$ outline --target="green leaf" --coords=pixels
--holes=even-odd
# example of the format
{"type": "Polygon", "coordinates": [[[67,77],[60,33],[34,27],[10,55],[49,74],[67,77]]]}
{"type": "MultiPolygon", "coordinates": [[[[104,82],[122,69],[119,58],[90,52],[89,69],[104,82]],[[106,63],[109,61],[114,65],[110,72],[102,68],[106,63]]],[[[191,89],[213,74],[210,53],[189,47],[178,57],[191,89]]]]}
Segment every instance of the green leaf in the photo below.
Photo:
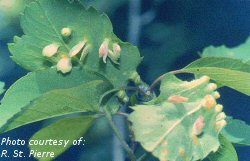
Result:
{"type": "Polygon", "coordinates": [[[211,57],[213,58],[202,58],[195,61],[183,69],[182,70],[183,72],[206,75],[220,84],[226,86],[230,87],[249,96],[250,96],[250,65],[247,64],[235,59],[225,58],[215,58],[211,57]]]}
{"type": "Polygon", "coordinates": [[[235,119],[229,118],[227,120],[228,123],[224,130],[222,131],[223,135],[224,136],[231,142],[235,144],[246,146],[250,146],[250,126],[243,121],[235,119]]]}
{"type": "Polygon", "coordinates": [[[13,116],[0,130],[1,132],[5,132],[24,125],[43,120],[55,117],[69,114],[73,113],[84,112],[95,112],[95,113],[99,112],[99,100],[102,94],[106,91],[110,89],[110,84],[105,82],[96,80],[96,81],[87,82],[79,86],[67,89],[63,89],[53,90],[46,93],[36,99],[29,105],[23,108],[22,111],[13,116]]]}
{"type": "MultiPolygon", "coordinates": [[[[138,49],[130,44],[122,42],[114,35],[111,22],[105,14],[101,14],[92,8],[86,10],[83,6],[76,2],[70,3],[66,0],[41,0],[30,4],[25,10],[24,14],[21,18],[21,24],[25,34],[20,38],[15,38],[15,42],[9,45],[13,60],[23,67],[30,71],[34,71],[48,68],[55,65],[64,53],[68,54],[71,49],[85,38],[90,48],[85,61],[83,62],[83,67],[89,70],[101,73],[103,75],[111,81],[115,87],[123,86],[135,70],[141,60],[138,49]],[[110,39],[110,48],[112,47],[112,43],[118,43],[121,47],[121,56],[119,65],[115,65],[109,58],[106,65],[99,57],[99,48],[106,37],[110,39]],[[58,53],[54,58],[46,58],[41,54],[44,47],[53,43],[60,45],[58,53]],[[72,34],[69,39],[65,40],[61,35],[61,31],[63,27],[68,27],[72,30],[72,34]]],[[[80,64],[74,59],[71,60],[74,61],[73,67],[80,64]]]]}
{"type": "Polygon", "coordinates": [[[207,87],[209,83],[207,77],[203,77],[199,79],[189,82],[182,81],[170,74],[166,74],[164,80],[161,85],[161,93],[156,102],[151,102],[147,105],[139,105],[131,107],[134,111],[130,114],[129,119],[132,123],[132,127],[135,136],[135,140],[141,143],[144,148],[162,161],[169,160],[169,161],[182,160],[200,160],[205,158],[210,152],[214,152],[218,150],[220,144],[218,138],[220,132],[222,127],[218,127],[216,124],[218,120],[217,116],[221,112],[216,110],[217,108],[215,100],[212,95],[212,91],[206,91],[207,87]],[[194,128],[201,119],[204,124],[199,134],[195,132],[194,128]],[[208,104],[206,104],[208,95],[213,100],[208,104]]]}
{"type": "Polygon", "coordinates": [[[224,45],[218,47],[210,46],[204,49],[202,53],[202,57],[224,57],[238,59],[244,61],[242,62],[246,62],[250,60],[250,38],[248,38],[246,42],[236,47],[232,48],[227,47],[224,45]]]}
{"type": "Polygon", "coordinates": [[[212,67],[223,68],[233,70],[245,72],[250,72],[250,65],[246,63],[243,63],[241,60],[229,58],[215,57],[206,57],[197,60],[188,65],[186,68],[206,67],[212,67]]]}
{"type": "Polygon", "coordinates": [[[209,83],[209,79],[208,79],[205,77],[195,80],[192,82],[183,81],[177,78],[175,75],[171,74],[166,74],[163,79],[161,84],[160,91],[160,95],[156,98],[148,103],[146,104],[157,104],[167,100],[172,96],[176,95],[188,98],[188,101],[192,102],[195,101],[199,100],[200,98],[204,97],[209,94],[213,94],[214,92],[213,90],[209,91],[210,90],[205,90],[209,83]]]}
{"type": "Polygon", "coordinates": [[[1,94],[5,91],[4,88],[5,84],[2,82],[0,82],[0,94],[1,94]]]}
{"type": "MultiPolygon", "coordinates": [[[[82,85],[87,82],[94,80],[102,80],[106,81],[106,79],[95,73],[86,71],[86,70],[73,69],[71,73],[65,76],[59,73],[57,73],[55,69],[49,69],[49,70],[30,73],[20,79],[11,86],[6,92],[4,97],[1,102],[0,109],[1,118],[0,121],[0,127],[2,127],[6,124],[8,120],[21,111],[22,107],[27,107],[31,102],[44,94],[52,90],[57,89],[59,90],[71,88],[82,85]]],[[[45,110],[49,110],[51,106],[46,105],[46,106],[41,109],[45,110]]]]}
{"type": "Polygon", "coordinates": [[[212,161],[238,161],[238,157],[235,149],[233,146],[224,136],[220,135],[220,137],[219,137],[221,145],[219,149],[216,153],[213,153],[209,155],[209,160],[212,161]]]}
{"type": "MultiPolygon", "coordinates": [[[[29,146],[31,150],[42,152],[54,152],[55,157],[53,158],[46,157],[42,158],[36,158],[40,161],[50,161],[54,159],[65,151],[70,147],[73,145],[73,140],[77,140],[81,137],[84,136],[93,123],[95,119],[94,117],[88,116],[81,116],[79,117],[65,118],[49,126],[42,129],[33,135],[30,140],[50,140],[50,139],[59,141],[60,140],[67,140],[69,141],[67,145],[66,146],[60,145],[62,146],[44,145],[31,145],[29,146]]],[[[82,145],[76,145],[79,146],[84,146],[84,141],[80,144],[82,145]]]]}

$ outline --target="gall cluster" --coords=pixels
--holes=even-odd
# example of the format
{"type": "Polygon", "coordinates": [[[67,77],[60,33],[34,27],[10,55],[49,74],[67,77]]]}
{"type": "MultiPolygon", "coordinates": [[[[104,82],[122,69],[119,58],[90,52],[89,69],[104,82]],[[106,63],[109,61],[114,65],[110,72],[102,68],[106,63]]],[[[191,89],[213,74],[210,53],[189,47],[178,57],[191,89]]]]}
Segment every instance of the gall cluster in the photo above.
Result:
{"type": "MultiPolygon", "coordinates": [[[[56,66],[57,70],[63,73],[63,74],[68,73],[72,70],[72,60],[78,60],[79,63],[83,62],[90,51],[92,46],[91,45],[85,37],[84,39],[77,44],[67,53],[59,53],[60,44],[56,43],[52,43],[44,47],[42,53],[44,57],[51,59],[56,60],[56,66]]],[[[121,53],[121,48],[119,44],[115,42],[116,43],[111,43],[111,39],[105,38],[99,48],[99,58],[102,58],[102,60],[105,64],[107,62],[107,58],[110,58],[113,63],[119,64],[118,61],[120,57],[121,53]]],[[[65,38],[69,38],[72,34],[72,30],[69,28],[63,28],[61,31],[61,35],[65,40],[65,38]]]]}

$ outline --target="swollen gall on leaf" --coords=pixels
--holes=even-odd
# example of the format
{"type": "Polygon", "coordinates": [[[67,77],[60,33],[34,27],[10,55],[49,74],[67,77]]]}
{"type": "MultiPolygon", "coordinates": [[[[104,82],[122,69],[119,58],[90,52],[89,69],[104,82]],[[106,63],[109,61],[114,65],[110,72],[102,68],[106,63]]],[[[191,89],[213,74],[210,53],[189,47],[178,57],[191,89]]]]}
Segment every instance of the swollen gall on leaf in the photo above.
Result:
{"type": "Polygon", "coordinates": [[[217,91],[213,92],[212,95],[213,95],[215,99],[219,99],[220,97],[220,93],[217,91]]]}
{"type": "Polygon", "coordinates": [[[107,55],[108,57],[109,47],[109,39],[105,39],[102,43],[99,49],[99,58],[102,58],[104,63],[106,63],[107,55]]]}
{"type": "Polygon", "coordinates": [[[216,117],[216,121],[225,120],[226,118],[226,114],[224,112],[220,112],[216,117]]]}
{"type": "Polygon", "coordinates": [[[205,126],[205,125],[204,117],[203,116],[199,116],[196,120],[193,126],[193,134],[197,136],[201,134],[202,133],[205,126]]]}
{"type": "Polygon", "coordinates": [[[217,112],[221,112],[223,110],[223,106],[221,104],[217,104],[215,107],[215,111],[217,112]]]}
{"type": "Polygon", "coordinates": [[[71,59],[67,56],[65,54],[59,61],[57,64],[57,71],[60,71],[64,74],[70,72],[72,69],[71,59]]]}
{"type": "Polygon", "coordinates": [[[87,46],[86,44],[82,51],[80,58],[80,61],[84,61],[89,52],[90,52],[91,46],[89,43],[87,46]]]}
{"type": "Polygon", "coordinates": [[[210,78],[207,76],[202,76],[201,78],[194,80],[190,82],[184,82],[182,85],[182,86],[187,88],[191,90],[192,89],[205,83],[209,82],[210,78]]]}
{"type": "Polygon", "coordinates": [[[120,56],[121,50],[121,48],[119,44],[118,43],[114,43],[113,46],[113,53],[120,56]]]}
{"type": "Polygon", "coordinates": [[[53,44],[50,44],[43,48],[43,52],[42,50],[43,56],[47,57],[51,57],[55,55],[57,53],[59,46],[59,45],[55,43],[51,43],[53,44]]]}
{"type": "Polygon", "coordinates": [[[108,56],[112,61],[113,62],[116,64],[119,64],[118,59],[119,61],[120,55],[121,54],[116,54],[112,51],[110,50],[109,49],[108,56]]]}
{"type": "Polygon", "coordinates": [[[210,109],[214,107],[215,105],[216,107],[216,102],[215,98],[211,95],[206,95],[203,101],[203,106],[207,108],[208,109],[210,109]]]}
{"type": "Polygon", "coordinates": [[[186,97],[185,97],[178,95],[173,95],[175,96],[171,96],[168,98],[168,102],[179,104],[180,103],[188,102],[189,99],[186,97]]]}
{"type": "Polygon", "coordinates": [[[218,88],[216,84],[214,83],[209,83],[206,88],[207,91],[210,92],[211,92],[217,89],[218,88]]]}
{"type": "Polygon", "coordinates": [[[87,41],[88,40],[84,40],[80,42],[71,49],[69,53],[69,56],[72,57],[76,56],[83,48],[85,45],[87,41]]]}
{"type": "Polygon", "coordinates": [[[61,30],[61,34],[63,37],[67,37],[71,36],[72,32],[72,30],[70,28],[66,27],[61,30]]]}
{"type": "Polygon", "coordinates": [[[216,124],[216,128],[219,132],[220,131],[227,125],[227,122],[224,120],[219,120],[221,121],[217,121],[216,124]]]}
{"type": "Polygon", "coordinates": [[[118,43],[114,43],[113,46],[113,51],[109,51],[109,56],[112,60],[113,62],[117,62],[119,59],[121,55],[121,48],[119,44],[118,43]]]}

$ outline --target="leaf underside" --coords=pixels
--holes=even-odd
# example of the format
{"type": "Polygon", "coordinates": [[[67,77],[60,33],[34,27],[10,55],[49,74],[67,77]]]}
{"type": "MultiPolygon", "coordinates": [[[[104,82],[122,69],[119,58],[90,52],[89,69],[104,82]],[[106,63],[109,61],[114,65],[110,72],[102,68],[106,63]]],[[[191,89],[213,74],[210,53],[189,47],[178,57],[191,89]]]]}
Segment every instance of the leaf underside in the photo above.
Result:
{"type": "Polygon", "coordinates": [[[205,96],[212,94],[213,91],[205,91],[209,81],[198,83],[201,80],[195,80],[191,82],[184,82],[178,79],[174,76],[170,74],[166,74],[161,85],[161,93],[159,97],[145,105],[139,105],[131,107],[134,111],[130,114],[129,119],[132,123],[132,129],[133,129],[136,141],[140,142],[144,148],[162,161],[168,160],[171,161],[184,161],[189,160],[193,161],[203,159],[211,152],[216,152],[220,145],[218,137],[220,130],[216,129],[216,117],[218,114],[214,108],[210,109],[203,107],[202,103],[205,96]],[[205,126],[201,134],[197,136],[193,132],[193,125],[199,117],[204,117],[205,126]],[[172,97],[170,96],[181,96],[189,99],[188,101],[180,103],[172,102],[167,99],[172,97]]]}

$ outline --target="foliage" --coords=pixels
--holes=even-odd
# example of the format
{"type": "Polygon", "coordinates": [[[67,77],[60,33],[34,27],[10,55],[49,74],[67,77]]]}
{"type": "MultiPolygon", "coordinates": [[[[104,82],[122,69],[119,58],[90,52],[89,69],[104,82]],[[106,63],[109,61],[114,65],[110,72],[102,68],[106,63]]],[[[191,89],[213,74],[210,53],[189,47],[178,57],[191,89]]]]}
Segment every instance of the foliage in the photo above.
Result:
{"type": "Polygon", "coordinates": [[[4,83],[2,82],[0,82],[0,93],[1,95],[4,91],[4,83]]]}
{"type": "Polygon", "coordinates": [[[212,57],[210,56],[219,57],[226,57],[236,59],[238,59],[244,62],[248,62],[250,60],[249,49],[250,39],[247,39],[245,43],[239,46],[233,48],[229,48],[224,45],[222,46],[217,47],[211,46],[204,49],[202,53],[202,57],[212,57]]]}
{"type": "MultiPolygon", "coordinates": [[[[17,118],[23,116],[22,114],[24,110],[28,113],[30,105],[34,107],[43,106],[45,102],[46,105],[51,104],[56,96],[60,100],[66,102],[60,102],[66,105],[71,103],[64,100],[69,97],[77,99],[74,101],[76,105],[79,105],[79,99],[82,95],[81,91],[75,88],[74,94],[75,97],[71,96],[66,93],[61,93],[62,96],[58,97],[58,90],[70,92],[76,87],[78,86],[84,85],[84,82],[88,83],[89,81],[98,79],[100,81],[100,77],[87,72],[81,71],[74,69],[69,76],[65,77],[59,73],[58,74],[54,68],[49,70],[30,73],[25,76],[19,80],[13,85],[8,90],[2,100],[0,110],[2,115],[1,124],[1,130],[5,131],[8,126],[17,118]],[[77,94],[76,91],[80,91],[77,94]],[[40,100],[41,104],[38,104],[40,100]],[[13,121],[7,121],[11,119],[13,121]],[[12,101],[15,100],[15,102],[12,101]],[[33,103],[30,102],[33,101],[33,103]]],[[[73,112],[71,108],[67,106],[65,108],[57,105],[57,107],[53,106],[50,109],[43,108],[39,110],[47,110],[52,111],[52,108],[54,108],[55,116],[58,116],[58,113],[65,113],[57,108],[64,109],[64,111],[73,112]]],[[[36,115],[31,119],[29,115],[26,119],[33,120],[39,117],[39,115],[36,115]]],[[[40,113],[40,117],[41,116],[47,118],[50,114],[44,115],[44,113],[40,113]]],[[[18,122],[18,124],[28,124],[24,121],[22,122],[18,122]]],[[[36,113],[37,111],[30,110],[30,112],[36,113]]],[[[97,85],[93,84],[93,88],[97,85]]],[[[80,99],[81,104],[83,99],[80,99]]],[[[79,113],[79,107],[77,107],[78,111],[79,113]]],[[[98,103],[98,100],[95,101],[98,103]]],[[[85,98],[89,101],[89,99],[85,98]]]]}
{"type": "MultiPolygon", "coordinates": [[[[57,156],[64,152],[66,150],[71,146],[72,146],[73,140],[77,139],[86,134],[87,131],[92,124],[95,119],[95,117],[91,116],[80,116],[78,117],[66,118],[59,121],[37,132],[31,139],[34,140],[46,139],[61,140],[70,140],[66,147],[62,146],[45,146],[33,145],[29,148],[39,151],[52,151],[56,154],[54,155],[57,156]],[[73,133],[71,132],[74,131],[73,133]]],[[[51,160],[51,158],[41,158],[42,161],[51,160]]]]}
{"type": "Polygon", "coordinates": [[[230,87],[249,96],[250,94],[250,81],[248,81],[250,78],[250,66],[247,64],[237,60],[228,58],[213,58],[208,57],[210,58],[203,58],[196,61],[192,63],[182,70],[185,72],[188,72],[196,74],[205,74],[207,75],[220,84],[230,87]],[[227,73],[226,75],[224,74],[227,73]]]}
{"type": "Polygon", "coordinates": [[[237,154],[233,146],[226,138],[221,135],[220,138],[221,145],[217,153],[213,154],[210,155],[209,158],[210,161],[223,161],[234,160],[238,160],[237,154]]]}
{"type": "Polygon", "coordinates": [[[204,159],[211,151],[216,152],[219,146],[218,135],[222,127],[216,126],[217,122],[222,120],[218,117],[221,113],[215,109],[215,102],[212,102],[212,105],[207,105],[206,103],[208,95],[212,97],[213,101],[215,100],[210,94],[213,90],[206,92],[206,89],[209,85],[206,79],[204,83],[202,79],[191,82],[183,82],[171,75],[166,75],[161,87],[161,91],[163,91],[157,99],[158,100],[157,104],[151,105],[139,105],[132,107],[134,111],[129,118],[132,123],[132,127],[135,134],[136,141],[137,139],[147,151],[152,152],[155,156],[161,160],[197,160],[204,159]],[[200,130],[196,129],[196,125],[200,121],[205,124],[200,130]],[[196,131],[202,130],[196,134],[196,131]]]}
{"type": "Polygon", "coordinates": [[[34,100],[32,103],[21,109],[21,112],[17,113],[11,118],[9,120],[6,124],[2,126],[2,131],[7,131],[23,125],[38,121],[64,115],[69,114],[80,112],[98,112],[98,99],[103,92],[110,88],[108,85],[101,81],[92,81],[83,84],[83,85],[72,88],[66,89],[53,90],[44,94],[40,97],[34,100]],[[52,108],[49,109],[45,108],[49,103],[52,108]]]}
{"type": "Polygon", "coordinates": [[[250,130],[250,126],[248,125],[243,121],[235,119],[230,118],[227,119],[228,124],[223,131],[223,135],[231,142],[235,144],[241,145],[244,146],[244,145],[249,146],[250,144],[250,134],[249,136],[250,130]]]}
{"type": "Polygon", "coordinates": [[[83,63],[85,69],[99,73],[107,77],[114,85],[119,87],[125,83],[135,70],[141,59],[137,48],[127,43],[121,42],[112,32],[112,26],[110,21],[106,15],[98,13],[95,9],[91,8],[87,10],[80,5],[75,3],[70,4],[66,1],[59,2],[57,1],[38,1],[29,5],[24,12],[24,14],[21,18],[21,24],[24,31],[25,35],[20,38],[16,36],[14,44],[10,44],[9,48],[12,54],[12,59],[20,65],[28,70],[33,71],[45,69],[56,65],[58,61],[65,53],[69,53],[71,49],[81,42],[85,40],[87,41],[85,47],[89,47],[86,59],[81,62],[76,57],[73,61],[78,65],[83,63]],[[121,56],[121,60],[119,63],[119,67],[114,65],[110,62],[104,66],[104,63],[99,60],[98,53],[99,47],[106,38],[110,39],[111,42],[119,43],[122,49],[121,56]],[[50,59],[42,55],[43,48],[52,43],[56,43],[59,47],[57,55],[50,59]],[[61,31],[64,27],[68,27],[72,30],[72,34],[68,39],[61,36],[61,31]],[[78,20],[74,20],[76,16],[78,20]],[[18,51],[22,50],[22,52],[18,51]]]}
{"type": "MultiPolygon", "coordinates": [[[[140,143],[144,149],[162,161],[189,160],[193,161],[208,158],[212,161],[227,160],[237,161],[237,155],[232,143],[249,146],[249,125],[239,120],[226,119],[226,114],[222,111],[224,107],[216,102],[221,97],[217,89],[217,84],[230,87],[250,97],[250,86],[249,82],[250,74],[249,57],[245,54],[248,48],[246,44],[233,49],[210,47],[204,50],[201,58],[182,69],[169,72],[157,78],[153,84],[149,86],[142,81],[136,69],[142,59],[137,47],[122,41],[114,34],[112,25],[108,17],[91,7],[86,8],[79,1],[57,0],[37,0],[32,2],[25,8],[24,13],[21,17],[21,25],[25,35],[20,37],[14,36],[14,43],[8,44],[12,60],[30,72],[12,85],[5,94],[0,106],[0,132],[3,133],[28,124],[53,118],[57,120],[33,135],[31,139],[66,139],[73,140],[86,135],[95,122],[98,122],[98,118],[105,117],[127,153],[130,160],[135,161],[142,161],[145,157],[136,156],[128,143],[124,140],[112,119],[113,115],[122,115],[128,118],[132,138],[130,142],[136,141],[140,143]],[[133,102],[139,103],[131,107],[132,113],[124,114],[119,111],[121,105],[133,102]],[[181,80],[173,74],[192,73],[196,75],[195,79],[191,81],[181,80]],[[154,88],[161,81],[160,94],[155,97],[154,88]]],[[[53,151],[57,157],[67,150],[72,144],[65,147],[41,146],[30,146],[30,149],[41,151],[53,151]]],[[[45,161],[53,160],[53,158],[37,158],[38,160],[45,161]]],[[[151,39],[158,39],[162,35],[156,35],[151,39]]]]}

